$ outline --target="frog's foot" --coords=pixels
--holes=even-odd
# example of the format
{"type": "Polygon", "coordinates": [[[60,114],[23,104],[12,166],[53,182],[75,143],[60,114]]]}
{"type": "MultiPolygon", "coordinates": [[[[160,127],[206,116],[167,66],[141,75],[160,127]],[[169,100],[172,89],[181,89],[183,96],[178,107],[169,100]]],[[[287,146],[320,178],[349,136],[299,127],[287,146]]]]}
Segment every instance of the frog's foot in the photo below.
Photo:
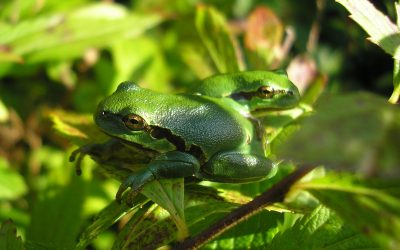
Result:
{"type": "Polygon", "coordinates": [[[70,162],[74,162],[76,160],[75,166],[75,170],[77,175],[80,176],[82,172],[81,168],[81,164],[84,157],[84,156],[88,154],[88,151],[85,146],[83,146],[73,151],[70,156],[69,159],[70,162]]]}
{"type": "Polygon", "coordinates": [[[130,187],[130,190],[127,199],[127,204],[131,206],[135,197],[143,188],[146,184],[154,180],[159,179],[178,178],[182,178],[186,177],[193,176],[198,172],[200,168],[200,164],[197,159],[193,156],[189,154],[183,152],[175,151],[171,151],[156,157],[153,161],[149,163],[146,169],[140,172],[135,173],[127,178],[121,185],[116,195],[117,202],[121,203],[123,193],[130,187]]]}
{"type": "Polygon", "coordinates": [[[137,196],[146,184],[156,179],[152,172],[147,170],[144,171],[130,176],[120,185],[120,186],[118,191],[116,195],[116,199],[118,203],[122,203],[122,196],[128,188],[130,188],[127,198],[126,202],[128,206],[132,207],[134,198],[137,196]]]}

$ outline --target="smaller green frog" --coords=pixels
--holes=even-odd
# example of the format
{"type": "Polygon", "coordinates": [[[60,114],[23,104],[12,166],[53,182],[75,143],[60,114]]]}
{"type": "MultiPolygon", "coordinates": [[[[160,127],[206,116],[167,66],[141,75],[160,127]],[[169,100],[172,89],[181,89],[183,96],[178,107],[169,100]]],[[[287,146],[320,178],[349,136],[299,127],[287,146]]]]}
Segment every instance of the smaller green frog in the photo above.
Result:
{"type": "Polygon", "coordinates": [[[241,183],[264,179],[274,174],[275,164],[265,156],[264,145],[255,135],[255,130],[253,124],[238,112],[244,108],[238,104],[229,105],[219,99],[208,96],[184,94],[164,94],[142,88],[130,82],[125,82],[120,84],[115,92],[100,103],[94,116],[95,122],[103,132],[110,136],[114,140],[118,140],[125,144],[133,145],[158,154],[142,169],[133,173],[122,183],[117,193],[116,197],[119,202],[123,193],[130,187],[128,201],[132,200],[135,195],[148,183],[157,179],[195,177],[199,179],[220,182],[241,183]]]}
{"type": "Polygon", "coordinates": [[[199,94],[213,97],[230,99],[245,107],[246,111],[255,117],[260,117],[272,110],[280,110],[293,108],[299,103],[300,95],[296,86],[290,81],[285,73],[281,71],[246,71],[244,72],[240,72],[215,75],[205,79],[195,88],[194,92],[199,94]]]}

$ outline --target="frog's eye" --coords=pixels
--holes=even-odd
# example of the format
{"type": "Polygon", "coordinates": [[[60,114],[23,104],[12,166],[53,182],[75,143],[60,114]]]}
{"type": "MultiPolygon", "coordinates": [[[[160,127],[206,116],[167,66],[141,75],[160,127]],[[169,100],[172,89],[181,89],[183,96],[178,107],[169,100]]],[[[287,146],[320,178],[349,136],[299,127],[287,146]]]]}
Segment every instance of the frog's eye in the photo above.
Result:
{"type": "Polygon", "coordinates": [[[146,121],[140,116],[135,114],[129,114],[122,118],[125,125],[128,129],[136,131],[145,129],[147,125],[146,121]]]}
{"type": "Polygon", "coordinates": [[[268,98],[273,96],[274,94],[274,89],[272,87],[268,86],[262,86],[258,89],[257,93],[258,91],[258,96],[261,98],[268,98]]]}

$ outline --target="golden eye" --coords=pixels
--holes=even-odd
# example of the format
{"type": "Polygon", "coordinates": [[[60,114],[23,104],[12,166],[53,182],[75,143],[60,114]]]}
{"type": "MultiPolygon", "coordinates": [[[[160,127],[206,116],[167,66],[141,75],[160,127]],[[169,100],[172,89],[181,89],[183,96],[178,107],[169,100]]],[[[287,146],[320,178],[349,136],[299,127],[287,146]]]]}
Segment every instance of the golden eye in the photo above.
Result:
{"type": "Polygon", "coordinates": [[[274,94],[274,89],[272,87],[268,86],[261,86],[258,90],[258,96],[261,98],[265,98],[272,97],[274,94]]]}
{"type": "Polygon", "coordinates": [[[147,125],[144,119],[138,115],[134,114],[127,114],[123,119],[123,121],[125,125],[128,129],[136,131],[139,130],[143,130],[147,125]]]}

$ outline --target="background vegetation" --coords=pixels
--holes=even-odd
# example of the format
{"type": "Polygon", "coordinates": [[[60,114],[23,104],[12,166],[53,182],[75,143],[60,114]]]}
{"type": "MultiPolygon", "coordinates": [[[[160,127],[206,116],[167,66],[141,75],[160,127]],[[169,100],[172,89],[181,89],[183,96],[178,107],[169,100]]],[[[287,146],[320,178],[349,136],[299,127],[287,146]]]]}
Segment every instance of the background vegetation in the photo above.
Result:
{"type": "MultiPolygon", "coordinates": [[[[327,248],[334,249],[367,248],[399,249],[400,245],[400,186],[399,181],[400,117],[397,104],[399,92],[397,48],[399,44],[396,6],[389,0],[373,1],[374,6],[385,14],[381,16],[367,5],[351,6],[348,1],[321,0],[313,1],[260,1],[256,0],[214,1],[103,1],[81,0],[64,1],[46,0],[2,0],[0,4],[0,223],[0,249],[72,249],[76,247],[94,249],[140,249],[140,242],[151,248],[174,241],[176,230],[167,213],[140,197],[137,203],[142,207],[127,208],[113,202],[119,182],[108,176],[90,158],[84,159],[82,176],[76,176],[74,166],[68,160],[71,151],[96,137],[90,117],[99,101],[114,90],[121,81],[132,79],[144,87],[172,93],[189,91],[199,80],[216,73],[260,69],[264,70],[285,69],[302,92],[304,103],[315,107],[315,115],[309,118],[300,113],[292,113],[288,121],[269,116],[265,123],[271,136],[269,151],[272,157],[321,166],[302,182],[295,185],[284,203],[271,207],[230,230],[204,247],[208,249],[237,249],[252,248],[293,249],[300,246],[305,249],[327,248]],[[347,17],[351,11],[354,21],[347,17]],[[123,240],[129,234],[130,241],[123,240]]],[[[186,219],[192,234],[202,231],[210,224],[265,190],[295,167],[290,163],[284,163],[278,175],[272,180],[239,186],[205,183],[206,187],[188,187],[186,219]]]]}

